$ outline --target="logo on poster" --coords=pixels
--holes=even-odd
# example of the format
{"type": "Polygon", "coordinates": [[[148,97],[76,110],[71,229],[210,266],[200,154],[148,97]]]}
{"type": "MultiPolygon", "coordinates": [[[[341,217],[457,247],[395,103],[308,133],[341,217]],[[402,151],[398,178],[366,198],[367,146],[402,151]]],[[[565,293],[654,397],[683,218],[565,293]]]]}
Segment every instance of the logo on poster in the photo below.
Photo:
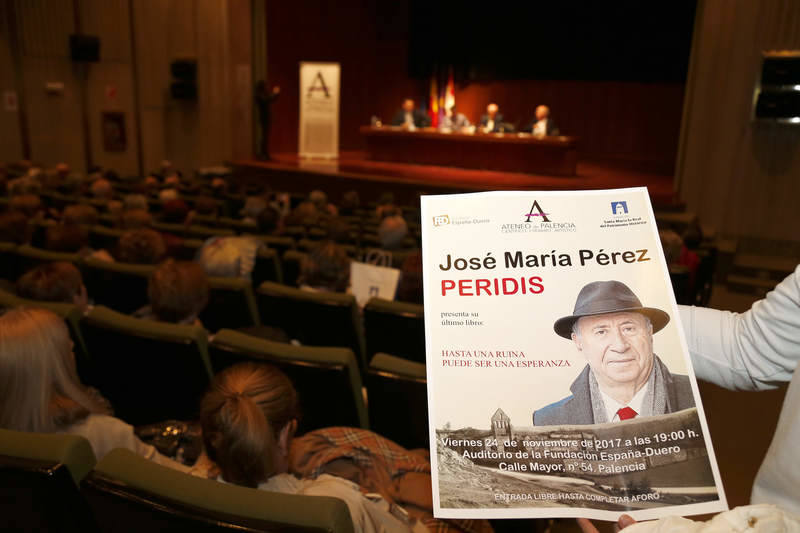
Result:
{"type": "Polygon", "coordinates": [[[543,211],[539,204],[537,200],[534,200],[530,210],[525,216],[526,218],[525,223],[531,223],[531,217],[542,217],[539,219],[543,222],[550,222],[547,216],[548,214],[543,211]]]}
{"type": "Polygon", "coordinates": [[[449,224],[450,223],[450,219],[448,215],[439,215],[433,217],[433,223],[436,227],[449,224]]]}
{"type": "Polygon", "coordinates": [[[616,202],[611,202],[611,206],[612,214],[619,215],[628,214],[628,207],[626,201],[614,201],[616,202]]]}

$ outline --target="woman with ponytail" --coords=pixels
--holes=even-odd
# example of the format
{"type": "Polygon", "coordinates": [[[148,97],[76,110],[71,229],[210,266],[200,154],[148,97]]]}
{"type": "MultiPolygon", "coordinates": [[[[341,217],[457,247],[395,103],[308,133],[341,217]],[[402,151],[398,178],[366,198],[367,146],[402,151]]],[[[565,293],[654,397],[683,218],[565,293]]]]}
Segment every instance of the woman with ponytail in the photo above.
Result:
{"type": "Polygon", "coordinates": [[[374,532],[381,531],[393,532],[428,531],[423,524],[406,519],[403,511],[379,497],[366,498],[357,484],[342,478],[326,474],[319,475],[314,479],[298,479],[289,473],[288,451],[297,426],[299,411],[297,394],[288,378],[277,368],[266,364],[244,363],[230,367],[218,374],[202,401],[200,415],[206,456],[201,458],[191,472],[196,475],[211,477],[229,483],[283,493],[336,497],[344,501],[348,506],[356,531],[374,532]]]}

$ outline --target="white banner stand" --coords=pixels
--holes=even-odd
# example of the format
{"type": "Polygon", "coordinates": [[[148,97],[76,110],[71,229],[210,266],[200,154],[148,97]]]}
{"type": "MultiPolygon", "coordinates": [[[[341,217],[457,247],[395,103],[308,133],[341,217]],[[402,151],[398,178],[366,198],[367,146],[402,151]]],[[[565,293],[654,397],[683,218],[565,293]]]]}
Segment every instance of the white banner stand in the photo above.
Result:
{"type": "Polygon", "coordinates": [[[298,151],[301,158],[320,158],[333,159],[338,157],[339,137],[340,66],[338,63],[322,63],[300,62],[299,130],[298,151]]]}

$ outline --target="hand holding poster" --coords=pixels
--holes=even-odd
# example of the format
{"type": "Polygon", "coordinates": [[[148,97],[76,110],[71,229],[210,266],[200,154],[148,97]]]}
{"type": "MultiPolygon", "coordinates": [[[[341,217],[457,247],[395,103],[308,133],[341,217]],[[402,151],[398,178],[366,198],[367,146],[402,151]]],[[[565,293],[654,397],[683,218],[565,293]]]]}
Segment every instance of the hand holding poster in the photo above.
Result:
{"type": "Polygon", "coordinates": [[[426,345],[434,509],[437,518],[582,517],[616,520],[623,511],[640,520],[665,516],[716,512],[727,508],[721,482],[647,192],[643,188],[592,192],[504,192],[422,197],[426,345]]]}

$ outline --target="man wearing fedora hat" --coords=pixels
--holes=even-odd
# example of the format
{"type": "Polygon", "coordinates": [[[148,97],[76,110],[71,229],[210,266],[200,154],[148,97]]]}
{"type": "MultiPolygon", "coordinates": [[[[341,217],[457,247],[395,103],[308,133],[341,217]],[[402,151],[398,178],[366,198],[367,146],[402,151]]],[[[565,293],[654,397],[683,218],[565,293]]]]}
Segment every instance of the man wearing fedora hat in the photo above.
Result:
{"type": "Polygon", "coordinates": [[[669,315],[660,309],[644,307],[631,289],[620,281],[594,281],[583,287],[578,295],[572,315],[558,319],[554,324],[554,330],[561,337],[572,340],[578,349],[587,358],[587,365],[570,387],[572,394],[533,413],[533,425],[595,424],[674,412],[695,406],[689,378],[684,375],[672,374],[653,351],[653,334],[664,328],[670,320],[669,315]]]}

